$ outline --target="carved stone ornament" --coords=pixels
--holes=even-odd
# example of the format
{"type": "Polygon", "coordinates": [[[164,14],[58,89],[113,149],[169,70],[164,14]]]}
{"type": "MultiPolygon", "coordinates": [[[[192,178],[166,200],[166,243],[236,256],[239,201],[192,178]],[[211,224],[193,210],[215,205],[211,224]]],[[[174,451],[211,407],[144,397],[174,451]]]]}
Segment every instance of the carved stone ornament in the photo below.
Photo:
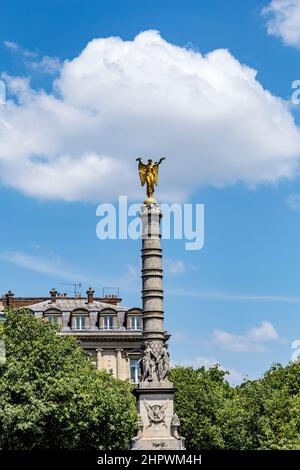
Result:
{"type": "Polygon", "coordinates": [[[148,414],[149,424],[147,427],[147,429],[153,425],[154,424],[158,424],[162,423],[165,427],[167,427],[165,421],[165,412],[168,406],[169,400],[168,400],[164,403],[161,405],[157,404],[151,405],[145,400],[144,399],[144,403],[148,414]]]}

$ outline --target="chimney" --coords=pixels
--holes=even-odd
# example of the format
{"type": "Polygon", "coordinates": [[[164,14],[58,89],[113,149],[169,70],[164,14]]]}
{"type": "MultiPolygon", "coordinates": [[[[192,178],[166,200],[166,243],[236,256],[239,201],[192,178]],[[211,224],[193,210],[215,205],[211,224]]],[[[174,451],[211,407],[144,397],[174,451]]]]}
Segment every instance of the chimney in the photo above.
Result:
{"type": "Polygon", "coordinates": [[[56,289],[55,288],[51,288],[53,289],[49,292],[51,296],[51,303],[56,303],[57,293],[56,289]]]}
{"type": "Polygon", "coordinates": [[[93,299],[94,291],[91,287],[87,290],[86,295],[87,293],[87,303],[89,304],[93,304],[93,299]]]}
{"type": "Polygon", "coordinates": [[[13,300],[14,294],[10,289],[5,295],[6,300],[6,304],[8,308],[12,308],[13,306],[13,300]]]}

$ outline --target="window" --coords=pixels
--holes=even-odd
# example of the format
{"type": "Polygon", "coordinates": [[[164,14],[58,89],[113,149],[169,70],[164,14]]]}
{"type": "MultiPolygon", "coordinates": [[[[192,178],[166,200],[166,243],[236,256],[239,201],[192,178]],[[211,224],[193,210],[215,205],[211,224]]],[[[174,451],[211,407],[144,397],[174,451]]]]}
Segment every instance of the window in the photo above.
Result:
{"type": "Polygon", "coordinates": [[[131,329],[134,330],[140,330],[142,329],[142,325],[141,318],[140,316],[132,316],[131,319],[131,329]]]}
{"type": "Polygon", "coordinates": [[[138,383],[139,369],[139,360],[137,359],[130,359],[130,381],[133,383],[138,383]]]}
{"type": "Polygon", "coordinates": [[[48,321],[56,324],[58,323],[58,316],[56,315],[48,315],[48,321]]]}
{"type": "Polygon", "coordinates": [[[80,330],[82,330],[86,328],[86,316],[82,315],[76,315],[74,318],[75,322],[74,323],[74,328],[80,330]]]}
{"type": "Polygon", "coordinates": [[[108,330],[112,330],[114,326],[114,317],[112,316],[108,316],[108,315],[103,317],[103,329],[108,330]]]}
{"type": "Polygon", "coordinates": [[[61,326],[61,316],[57,314],[49,313],[47,316],[47,313],[45,317],[48,322],[51,323],[51,328],[54,330],[56,330],[55,325],[57,325],[61,326]]]}

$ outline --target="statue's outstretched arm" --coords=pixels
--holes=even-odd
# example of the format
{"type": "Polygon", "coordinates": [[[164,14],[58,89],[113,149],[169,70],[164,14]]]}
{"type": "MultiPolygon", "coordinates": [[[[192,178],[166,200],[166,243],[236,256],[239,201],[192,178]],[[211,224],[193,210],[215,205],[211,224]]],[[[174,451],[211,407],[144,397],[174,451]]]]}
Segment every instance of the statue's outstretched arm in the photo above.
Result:
{"type": "Polygon", "coordinates": [[[159,161],[154,164],[156,165],[160,165],[162,161],[166,159],[166,157],[162,157],[159,161]]]}

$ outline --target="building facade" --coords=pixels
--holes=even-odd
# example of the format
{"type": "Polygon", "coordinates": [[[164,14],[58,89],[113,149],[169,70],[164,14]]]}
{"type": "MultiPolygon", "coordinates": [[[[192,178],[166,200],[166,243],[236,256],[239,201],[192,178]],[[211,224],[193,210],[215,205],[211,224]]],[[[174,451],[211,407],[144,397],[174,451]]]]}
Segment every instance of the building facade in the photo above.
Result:
{"type": "Polygon", "coordinates": [[[94,291],[89,287],[85,297],[77,296],[71,297],[59,294],[54,288],[50,292],[50,297],[15,297],[11,290],[2,297],[2,315],[6,308],[28,308],[37,318],[41,318],[59,325],[60,329],[59,335],[76,337],[80,345],[91,357],[98,369],[105,369],[109,371],[117,378],[123,380],[127,379],[134,383],[138,383],[138,364],[141,354],[143,323],[142,312],[141,308],[128,308],[121,305],[121,299],[115,296],[107,296],[103,298],[94,297],[94,291]]]}

